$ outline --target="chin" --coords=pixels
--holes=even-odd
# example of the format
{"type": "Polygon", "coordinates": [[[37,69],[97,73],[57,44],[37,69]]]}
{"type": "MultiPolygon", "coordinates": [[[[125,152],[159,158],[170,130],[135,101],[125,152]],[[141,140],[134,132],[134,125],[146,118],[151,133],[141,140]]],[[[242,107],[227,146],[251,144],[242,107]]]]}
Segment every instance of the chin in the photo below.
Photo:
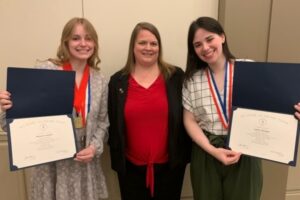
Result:
{"type": "Polygon", "coordinates": [[[77,59],[80,60],[86,60],[90,58],[92,56],[90,55],[86,56],[78,56],[77,59]]]}

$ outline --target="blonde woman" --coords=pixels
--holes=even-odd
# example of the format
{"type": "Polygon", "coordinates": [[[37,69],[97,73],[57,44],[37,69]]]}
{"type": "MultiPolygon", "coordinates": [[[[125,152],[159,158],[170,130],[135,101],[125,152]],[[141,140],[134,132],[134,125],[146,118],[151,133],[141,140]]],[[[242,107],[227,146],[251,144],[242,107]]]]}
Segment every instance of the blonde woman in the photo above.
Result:
{"type": "MultiPolygon", "coordinates": [[[[65,26],[62,33],[61,42],[58,49],[57,58],[41,63],[38,67],[43,69],[62,70],[72,70],[76,72],[76,78],[74,100],[73,119],[78,118],[80,122],[76,126],[76,132],[77,144],[80,150],[76,155],[75,159],[65,160],[33,167],[31,177],[31,190],[30,192],[31,200],[65,200],[69,199],[76,200],[99,200],[108,196],[104,175],[101,166],[100,157],[103,151],[103,142],[106,136],[108,127],[107,102],[107,94],[108,96],[107,84],[97,65],[100,63],[98,52],[99,48],[98,43],[98,36],[93,26],[87,19],[81,18],[72,18],[65,26]]],[[[8,91],[0,91],[0,104],[3,111],[11,108],[14,105],[10,98],[13,94],[8,91]]],[[[2,127],[5,129],[5,115],[2,115],[1,122],[2,127]]]]}

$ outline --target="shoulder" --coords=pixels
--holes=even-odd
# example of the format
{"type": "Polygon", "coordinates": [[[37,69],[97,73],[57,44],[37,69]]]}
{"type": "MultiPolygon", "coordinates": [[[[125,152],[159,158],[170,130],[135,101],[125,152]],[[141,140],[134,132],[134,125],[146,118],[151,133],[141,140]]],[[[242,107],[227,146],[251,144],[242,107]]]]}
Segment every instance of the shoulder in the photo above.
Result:
{"type": "Polygon", "coordinates": [[[90,68],[90,70],[91,82],[99,86],[99,85],[106,86],[107,86],[108,82],[101,70],[96,69],[92,68],[90,68]]]}
{"type": "Polygon", "coordinates": [[[102,79],[105,79],[105,77],[101,70],[99,69],[97,69],[90,67],[90,73],[93,75],[97,76],[102,79]]]}
{"type": "Polygon", "coordinates": [[[36,61],[35,66],[35,68],[40,69],[45,69],[58,70],[62,68],[58,66],[52,62],[48,60],[44,61],[38,61],[40,60],[36,61]]]}
{"type": "Polygon", "coordinates": [[[207,79],[205,71],[205,69],[201,69],[197,71],[189,78],[184,80],[183,89],[184,87],[184,92],[187,93],[187,91],[194,91],[196,87],[197,88],[202,87],[202,84],[207,84],[207,79]]]}
{"type": "Polygon", "coordinates": [[[170,77],[171,79],[174,78],[183,78],[184,77],[184,73],[183,69],[177,66],[174,66],[173,69],[173,71],[170,77]]]}
{"type": "Polygon", "coordinates": [[[184,73],[183,69],[177,66],[174,66],[175,70],[175,74],[182,75],[184,75],[184,73]]]}
{"type": "Polygon", "coordinates": [[[125,79],[129,76],[125,74],[124,74],[123,70],[120,70],[116,72],[110,77],[110,82],[115,82],[119,80],[125,79]]]}
{"type": "Polygon", "coordinates": [[[204,77],[205,79],[206,74],[206,72],[205,74],[206,69],[201,69],[197,71],[192,75],[192,77],[184,81],[188,82],[186,83],[190,83],[199,82],[201,79],[202,81],[204,77]]]}

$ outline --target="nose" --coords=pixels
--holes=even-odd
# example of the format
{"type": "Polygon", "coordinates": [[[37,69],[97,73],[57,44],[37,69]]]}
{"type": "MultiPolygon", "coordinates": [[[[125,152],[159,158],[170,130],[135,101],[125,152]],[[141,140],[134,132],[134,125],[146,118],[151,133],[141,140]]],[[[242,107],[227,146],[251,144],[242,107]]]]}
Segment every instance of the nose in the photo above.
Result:
{"type": "Polygon", "coordinates": [[[208,44],[204,42],[202,45],[204,51],[205,50],[209,48],[209,45],[208,44]]]}
{"type": "Polygon", "coordinates": [[[151,44],[149,43],[147,43],[145,47],[147,49],[151,49],[151,44]]]}
{"type": "Polygon", "coordinates": [[[85,46],[86,44],[86,40],[84,38],[80,40],[80,44],[81,46],[85,46]]]}

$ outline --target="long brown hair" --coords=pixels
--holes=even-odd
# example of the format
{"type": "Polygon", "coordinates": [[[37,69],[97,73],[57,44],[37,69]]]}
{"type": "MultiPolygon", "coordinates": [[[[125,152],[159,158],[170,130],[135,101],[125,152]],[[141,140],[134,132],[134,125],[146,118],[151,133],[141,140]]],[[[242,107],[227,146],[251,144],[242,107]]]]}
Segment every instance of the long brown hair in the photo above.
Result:
{"type": "Polygon", "coordinates": [[[160,35],[158,30],[153,24],[146,22],[139,22],[135,27],[132,32],[130,41],[129,46],[128,55],[126,63],[122,70],[124,74],[129,74],[133,71],[135,63],[134,48],[137,36],[141,30],[146,30],[152,33],[156,38],[158,42],[159,47],[158,64],[159,68],[165,79],[166,79],[171,76],[171,75],[175,69],[171,64],[169,64],[163,60],[162,55],[162,47],[160,35]]]}
{"type": "Polygon", "coordinates": [[[70,19],[66,24],[63,29],[61,37],[60,44],[57,51],[57,58],[53,59],[47,59],[57,65],[62,65],[70,60],[70,55],[68,47],[68,42],[71,38],[74,27],[79,24],[83,25],[84,28],[94,42],[95,44],[94,51],[91,57],[87,59],[87,64],[91,67],[97,69],[99,69],[98,65],[101,61],[99,57],[99,51],[98,36],[96,31],[92,24],[86,19],[84,18],[79,18],[75,17],[75,18],[70,19]]]}
{"type": "Polygon", "coordinates": [[[226,39],[222,45],[223,53],[225,57],[228,61],[230,61],[235,58],[231,52],[230,51],[227,43],[227,39],[224,31],[222,27],[218,21],[210,17],[199,17],[199,18],[192,22],[190,25],[188,33],[188,47],[187,62],[185,74],[185,78],[186,80],[192,77],[194,73],[200,69],[202,69],[208,67],[208,64],[199,58],[195,51],[193,43],[194,37],[195,34],[197,30],[201,28],[206,30],[207,31],[218,34],[219,35],[224,35],[226,39]]]}

